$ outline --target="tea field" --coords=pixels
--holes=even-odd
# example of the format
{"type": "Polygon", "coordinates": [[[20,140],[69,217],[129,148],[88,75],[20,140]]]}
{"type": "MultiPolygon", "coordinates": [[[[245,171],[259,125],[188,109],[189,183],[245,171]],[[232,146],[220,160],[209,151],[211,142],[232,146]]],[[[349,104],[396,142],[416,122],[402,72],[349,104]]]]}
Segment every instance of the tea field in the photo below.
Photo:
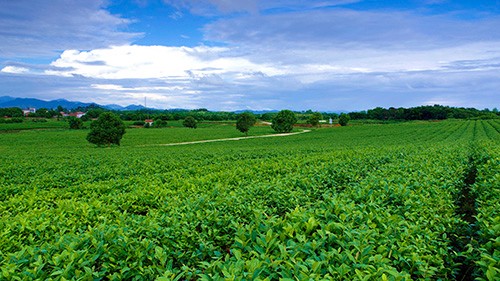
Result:
{"type": "MultiPolygon", "coordinates": [[[[87,131],[58,129],[6,131],[0,135],[0,280],[473,280],[500,280],[500,120],[449,121],[439,122],[415,122],[380,125],[366,125],[315,129],[311,132],[291,136],[163,147],[159,144],[242,136],[232,125],[218,124],[197,128],[128,129],[119,147],[96,148],[85,141],[87,131]]],[[[256,135],[273,133],[269,127],[254,127],[249,133],[256,135]]]]}

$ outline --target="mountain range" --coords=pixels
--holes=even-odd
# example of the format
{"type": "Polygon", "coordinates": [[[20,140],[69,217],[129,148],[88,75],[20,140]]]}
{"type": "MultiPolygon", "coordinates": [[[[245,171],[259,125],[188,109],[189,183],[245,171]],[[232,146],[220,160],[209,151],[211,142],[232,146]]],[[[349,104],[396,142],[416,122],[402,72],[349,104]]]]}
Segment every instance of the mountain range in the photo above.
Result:
{"type": "MultiPolygon", "coordinates": [[[[162,109],[157,109],[145,107],[142,105],[135,105],[121,106],[116,104],[112,104],[102,105],[94,103],[87,103],[76,101],[69,101],[65,99],[59,99],[48,101],[38,99],[34,98],[19,98],[8,96],[0,96],[0,108],[18,107],[19,108],[24,109],[32,107],[37,109],[41,108],[52,109],[56,109],[59,105],[68,110],[72,110],[79,107],[97,106],[103,108],[110,110],[121,111],[125,111],[129,110],[132,111],[145,109],[152,110],[160,110],[162,109]]],[[[278,112],[278,110],[235,110],[234,113],[240,113],[249,111],[255,114],[274,113],[278,112]]],[[[343,112],[348,112],[340,110],[341,111],[326,111],[326,113],[335,113],[339,114],[343,112]]],[[[181,108],[168,109],[171,110],[186,110],[181,108]]]]}
{"type": "Polygon", "coordinates": [[[94,103],[87,103],[76,101],[69,101],[65,99],[59,99],[48,101],[32,98],[18,98],[7,96],[0,96],[0,108],[17,107],[22,109],[31,107],[36,108],[40,108],[55,109],[59,106],[71,110],[80,107],[85,107],[93,105],[112,110],[135,110],[146,109],[146,107],[139,105],[129,105],[124,107],[119,105],[113,104],[105,105],[101,105],[94,103]]]}

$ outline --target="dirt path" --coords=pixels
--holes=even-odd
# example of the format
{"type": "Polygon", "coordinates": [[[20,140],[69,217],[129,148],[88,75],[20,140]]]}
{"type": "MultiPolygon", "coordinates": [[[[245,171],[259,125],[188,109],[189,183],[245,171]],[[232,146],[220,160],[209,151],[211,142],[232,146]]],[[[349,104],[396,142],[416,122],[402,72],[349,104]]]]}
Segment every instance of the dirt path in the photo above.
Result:
{"type": "Polygon", "coordinates": [[[229,141],[235,141],[248,139],[259,138],[277,137],[281,137],[295,135],[309,132],[312,130],[304,130],[300,132],[289,133],[271,134],[270,135],[250,136],[246,137],[226,138],[222,139],[204,140],[197,141],[183,142],[176,143],[160,144],[145,145],[141,145],[141,147],[148,146],[173,146],[184,145],[202,143],[218,142],[229,141]]]}

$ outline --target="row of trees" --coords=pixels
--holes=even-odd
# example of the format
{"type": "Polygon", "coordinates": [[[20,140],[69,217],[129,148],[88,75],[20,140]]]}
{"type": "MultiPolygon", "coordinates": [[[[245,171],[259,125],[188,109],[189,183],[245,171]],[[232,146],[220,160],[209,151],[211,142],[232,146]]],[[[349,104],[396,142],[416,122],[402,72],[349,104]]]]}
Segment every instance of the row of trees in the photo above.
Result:
{"type": "MultiPolygon", "coordinates": [[[[119,116],[111,112],[103,112],[97,119],[91,123],[89,132],[86,138],[88,142],[101,146],[120,145],[121,139],[125,133],[125,127],[124,123],[119,116]]],[[[292,131],[294,124],[298,121],[295,113],[289,110],[282,110],[273,118],[271,127],[278,133],[287,133],[292,131]]],[[[254,126],[257,120],[255,115],[249,112],[244,112],[237,116],[236,128],[247,136],[250,128],[254,126]]],[[[69,124],[71,129],[79,129],[83,127],[83,120],[73,117],[68,119],[69,124]]],[[[197,128],[197,120],[192,116],[187,116],[183,122],[183,126],[190,128],[197,128]]],[[[313,120],[315,120],[321,116],[316,115],[313,120]]]]}
{"type": "MultiPolygon", "coordinates": [[[[292,131],[294,126],[298,121],[297,116],[293,111],[289,110],[282,110],[276,114],[272,120],[271,127],[278,133],[288,133],[292,131]]],[[[256,122],[256,116],[249,112],[238,114],[238,118],[236,124],[236,128],[243,133],[247,135],[249,130],[256,122]]],[[[323,118],[321,113],[315,112],[309,117],[308,122],[313,126],[318,126],[320,121],[323,118]]],[[[350,119],[349,115],[345,114],[341,114],[339,117],[339,124],[342,126],[346,126],[350,119]]]]}
{"type": "MultiPolygon", "coordinates": [[[[439,120],[451,118],[463,119],[472,118],[497,118],[500,114],[497,109],[489,110],[488,109],[480,110],[472,108],[460,108],[437,105],[431,106],[423,106],[408,108],[385,108],[379,107],[365,111],[353,112],[348,113],[350,119],[355,120],[371,119],[378,120],[439,120]]],[[[173,120],[185,120],[189,115],[198,121],[212,121],[235,120],[239,119],[239,114],[235,112],[213,112],[203,108],[202,109],[188,110],[175,109],[171,110],[166,110],[144,109],[132,111],[114,111],[123,121],[143,121],[146,119],[151,119],[168,121],[173,120]]],[[[299,123],[306,122],[314,126],[318,125],[320,120],[325,119],[336,119],[340,117],[337,113],[315,112],[311,110],[294,112],[299,123]]],[[[73,109],[73,112],[80,111],[87,113],[81,119],[85,121],[98,118],[101,113],[109,111],[96,105],[73,109]]],[[[55,110],[42,108],[38,109],[36,113],[30,113],[29,117],[51,118],[61,116],[60,112],[67,112],[69,111],[59,106],[55,110]]],[[[24,117],[22,110],[19,108],[0,108],[0,117],[24,117]]],[[[254,114],[256,118],[265,121],[271,121],[277,116],[278,112],[264,112],[266,113],[254,114]]]]}
{"type": "Polygon", "coordinates": [[[431,106],[423,106],[408,108],[393,108],[395,107],[385,108],[379,107],[365,111],[355,112],[348,113],[351,119],[355,119],[394,120],[404,121],[415,120],[440,120],[453,118],[458,119],[481,118],[496,118],[500,115],[498,110],[495,108],[490,111],[489,109],[479,110],[474,108],[452,107],[437,105],[431,106]]]}

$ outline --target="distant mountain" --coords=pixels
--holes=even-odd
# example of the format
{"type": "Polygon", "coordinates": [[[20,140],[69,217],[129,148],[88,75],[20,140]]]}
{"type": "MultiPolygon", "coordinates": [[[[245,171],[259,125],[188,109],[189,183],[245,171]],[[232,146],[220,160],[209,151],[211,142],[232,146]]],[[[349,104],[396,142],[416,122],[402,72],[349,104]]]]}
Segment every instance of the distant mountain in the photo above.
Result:
{"type": "Polygon", "coordinates": [[[276,110],[237,110],[233,112],[238,114],[246,112],[250,112],[254,114],[258,114],[273,113],[277,113],[280,111],[276,110]]]}
{"type": "Polygon", "coordinates": [[[145,107],[141,105],[129,105],[125,107],[120,110],[129,110],[133,111],[135,110],[150,109],[150,108],[145,107]]]}
{"type": "Polygon", "coordinates": [[[16,98],[8,96],[2,96],[0,99],[0,108],[14,107],[23,108],[27,108],[31,107],[36,108],[40,108],[55,109],[59,106],[71,110],[80,107],[87,107],[93,105],[97,105],[97,106],[112,110],[135,110],[148,109],[141,105],[130,105],[125,107],[115,104],[104,105],[100,105],[93,103],[87,103],[75,101],[69,101],[65,99],[60,99],[48,101],[32,98],[16,98]]]}
{"type": "Polygon", "coordinates": [[[0,108],[12,107],[27,108],[31,107],[38,108],[42,108],[55,109],[59,105],[67,109],[71,109],[79,107],[83,107],[91,105],[91,103],[76,102],[70,101],[63,99],[54,100],[50,101],[46,101],[33,98],[22,98],[4,97],[0,97],[0,108]]]}
{"type": "Polygon", "coordinates": [[[109,104],[107,105],[101,106],[107,109],[114,110],[120,110],[120,111],[124,110],[128,110],[132,111],[146,109],[150,109],[152,108],[147,108],[141,105],[129,105],[125,107],[115,104],[109,104]]]}
{"type": "Polygon", "coordinates": [[[2,103],[10,101],[14,99],[13,97],[7,96],[1,96],[0,99],[0,103],[2,103]]]}
{"type": "Polygon", "coordinates": [[[110,104],[102,106],[107,109],[114,110],[122,110],[123,108],[122,106],[115,104],[110,104]]]}

